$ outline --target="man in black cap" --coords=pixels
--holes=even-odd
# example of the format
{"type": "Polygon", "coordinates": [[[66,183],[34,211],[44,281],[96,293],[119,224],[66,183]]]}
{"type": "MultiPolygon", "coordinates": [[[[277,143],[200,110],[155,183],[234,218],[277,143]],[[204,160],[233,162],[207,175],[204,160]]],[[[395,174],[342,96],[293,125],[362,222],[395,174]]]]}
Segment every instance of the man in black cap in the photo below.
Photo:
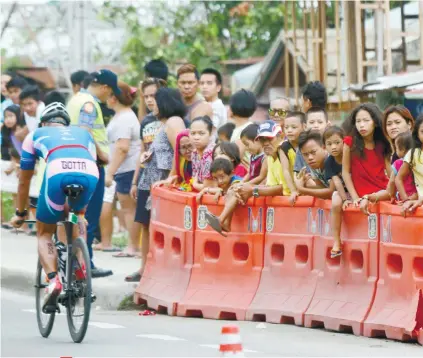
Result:
{"type": "Polygon", "coordinates": [[[99,103],[105,103],[112,93],[119,96],[121,92],[118,86],[118,79],[116,74],[107,69],[103,69],[91,74],[93,80],[86,90],[82,89],[70,99],[67,107],[71,120],[71,124],[86,128],[93,135],[96,146],[98,159],[99,179],[96,189],[88,205],[85,217],[88,222],[87,231],[87,244],[90,254],[93,277],[105,277],[113,274],[111,270],[107,270],[96,268],[92,260],[93,255],[92,246],[99,224],[105,187],[105,174],[104,165],[108,163],[109,148],[104,120],[101,108],[99,103]]]}

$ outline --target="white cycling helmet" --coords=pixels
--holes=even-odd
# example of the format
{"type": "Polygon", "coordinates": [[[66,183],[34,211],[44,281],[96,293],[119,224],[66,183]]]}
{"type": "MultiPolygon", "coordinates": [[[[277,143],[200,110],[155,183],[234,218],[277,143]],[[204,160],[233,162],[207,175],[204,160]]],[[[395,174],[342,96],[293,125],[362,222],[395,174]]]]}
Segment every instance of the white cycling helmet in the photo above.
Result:
{"type": "Polygon", "coordinates": [[[45,107],[45,108],[41,115],[40,122],[61,123],[65,125],[65,126],[69,126],[70,124],[70,118],[68,113],[65,107],[62,103],[58,102],[54,102],[45,107]]]}

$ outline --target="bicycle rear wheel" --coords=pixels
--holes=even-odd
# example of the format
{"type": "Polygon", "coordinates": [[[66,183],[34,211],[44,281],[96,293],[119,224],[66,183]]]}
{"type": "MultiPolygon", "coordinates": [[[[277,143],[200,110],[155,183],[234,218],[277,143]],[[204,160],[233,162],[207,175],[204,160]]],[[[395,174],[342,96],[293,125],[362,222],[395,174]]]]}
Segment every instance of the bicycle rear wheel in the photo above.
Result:
{"type": "Polygon", "coordinates": [[[78,238],[73,241],[71,259],[67,264],[71,265],[71,276],[68,280],[68,289],[67,316],[68,327],[72,338],[75,343],[80,343],[84,339],[88,326],[91,307],[91,294],[92,290],[91,281],[91,271],[90,260],[87,246],[85,242],[82,238],[78,238]],[[85,265],[85,273],[82,277],[76,273],[77,270],[81,270],[85,265]],[[79,308],[83,309],[83,314],[76,314],[79,308]],[[80,319],[80,324],[78,324],[78,319],[80,319]]]}
{"type": "Polygon", "coordinates": [[[52,330],[54,322],[55,316],[55,312],[48,314],[43,313],[42,308],[44,301],[43,297],[45,292],[45,289],[48,285],[47,276],[42,267],[39,258],[38,260],[36,273],[35,284],[36,308],[37,322],[40,333],[46,339],[50,334],[52,330]]]}

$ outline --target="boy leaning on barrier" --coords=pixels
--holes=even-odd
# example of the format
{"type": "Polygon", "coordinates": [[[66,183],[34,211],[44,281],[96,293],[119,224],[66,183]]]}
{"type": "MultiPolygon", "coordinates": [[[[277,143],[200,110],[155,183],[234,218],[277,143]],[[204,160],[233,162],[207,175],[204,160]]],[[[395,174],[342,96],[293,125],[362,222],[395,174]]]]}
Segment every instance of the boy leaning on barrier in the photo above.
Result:
{"type": "Polygon", "coordinates": [[[213,188],[208,188],[207,193],[214,194],[215,200],[217,202],[220,196],[225,196],[225,207],[219,218],[209,212],[206,212],[206,219],[208,223],[215,231],[219,232],[223,236],[227,236],[222,232],[229,232],[231,224],[233,213],[237,205],[234,189],[235,185],[241,182],[242,178],[234,174],[234,167],[231,161],[225,158],[217,158],[212,163],[210,169],[213,179],[217,182],[217,187],[213,188]]]}
{"type": "Polygon", "coordinates": [[[299,149],[307,165],[310,169],[310,173],[307,173],[305,168],[302,168],[295,180],[296,187],[300,195],[304,195],[313,196],[322,199],[330,199],[336,187],[330,181],[325,174],[325,162],[328,156],[323,143],[322,135],[317,130],[308,130],[300,134],[298,142],[299,149]]]}

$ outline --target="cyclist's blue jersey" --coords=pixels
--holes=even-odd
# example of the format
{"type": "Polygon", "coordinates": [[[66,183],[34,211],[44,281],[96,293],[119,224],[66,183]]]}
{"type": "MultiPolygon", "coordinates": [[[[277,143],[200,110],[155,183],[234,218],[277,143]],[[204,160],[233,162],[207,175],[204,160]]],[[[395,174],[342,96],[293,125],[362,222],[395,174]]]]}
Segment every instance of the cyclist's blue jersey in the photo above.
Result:
{"type": "Polygon", "coordinates": [[[60,164],[58,168],[59,172],[66,171],[86,171],[90,172],[91,165],[87,168],[77,162],[91,162],[95,164],[96,158],[96,151],[94,142],[90,133],[85,129],[74,126],[66,127],[45,127],[39,128],[32,132],[26,137],[22,146],[21,169],[26,170],[30,170],[34,169],[37,158],[42,158],[46,161],[47,165],[59,160],[60,164]]]}
{"type": "Polygon", "coordinates": [[[37,211],[37,220],[49,224],[53,224],[61,220],[66,198],[63,190],[67,185],[74,184],[82,185],[84,189],[78,199],[73,205],[74,211],[80,211],[87,205],[97,185],[99,174],[96,162],[96,150],[94,141],[91,135],[87,130],[75,126],[63,127],[48,127],[37,128],[27,136],[23,142],[20,166],[22,170],[34,170],[37,158],[43,158],[46,163],[45,173],[38,200],[37,211]]]}

